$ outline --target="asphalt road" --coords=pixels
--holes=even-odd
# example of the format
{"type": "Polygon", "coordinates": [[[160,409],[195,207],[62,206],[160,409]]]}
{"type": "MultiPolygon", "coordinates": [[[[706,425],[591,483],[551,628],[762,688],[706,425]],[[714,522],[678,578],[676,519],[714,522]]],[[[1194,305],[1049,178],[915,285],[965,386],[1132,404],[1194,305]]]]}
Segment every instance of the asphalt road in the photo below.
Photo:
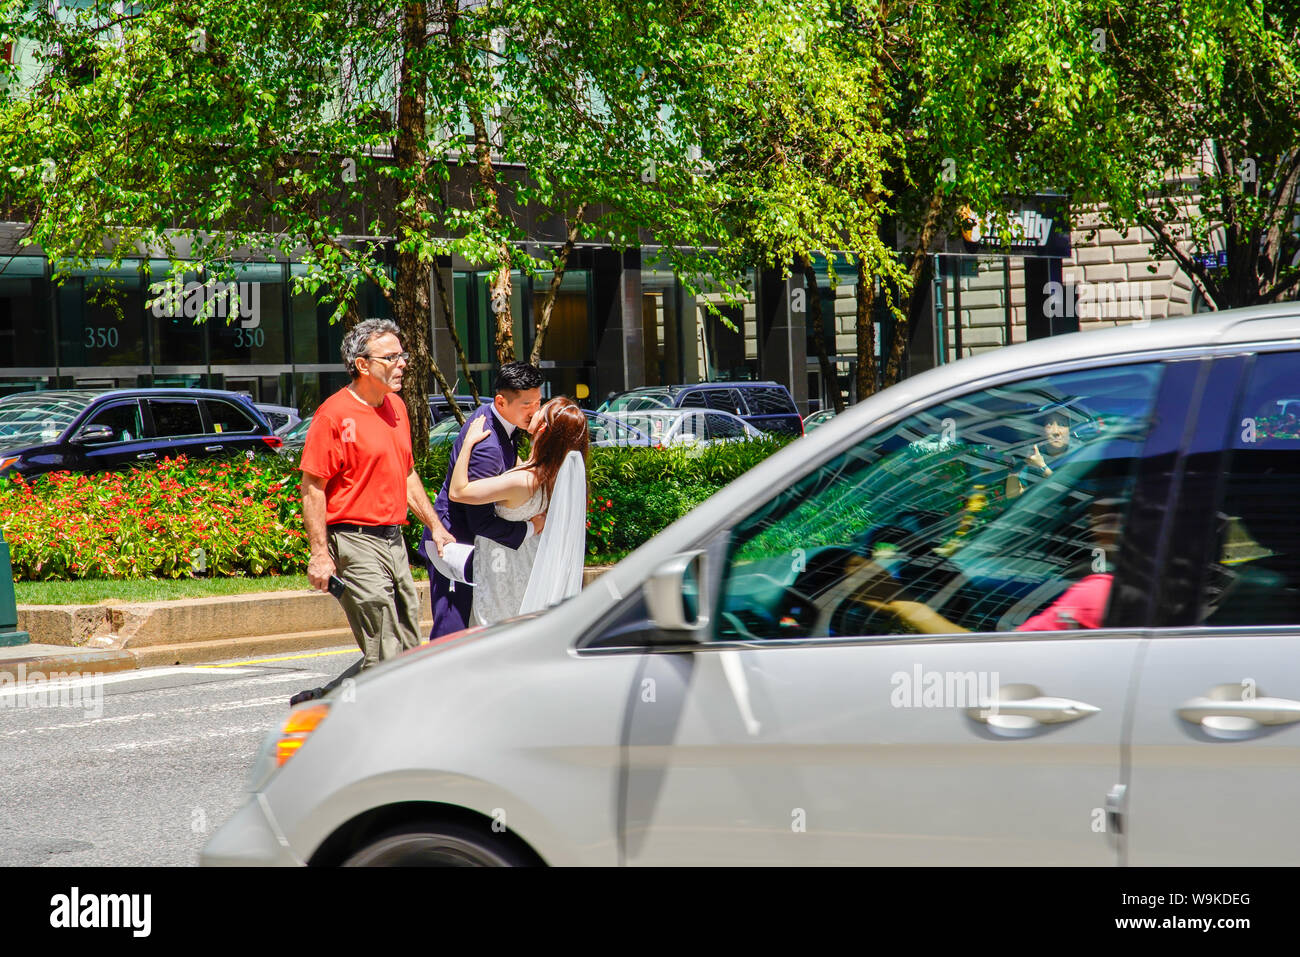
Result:
{"type": "Polygon", "coordinates": [[[57,696],[48,685],[44,699],[19,696],[15,686],[0,686],[0,866],[193,866],[209,836],[242,804],[246,778],[262,739],[289,714],[288,698],[297,691],[325,683],[360,657],[355,646],[332,651],[189,667],[156,668],[64,682],[57,696]]]}

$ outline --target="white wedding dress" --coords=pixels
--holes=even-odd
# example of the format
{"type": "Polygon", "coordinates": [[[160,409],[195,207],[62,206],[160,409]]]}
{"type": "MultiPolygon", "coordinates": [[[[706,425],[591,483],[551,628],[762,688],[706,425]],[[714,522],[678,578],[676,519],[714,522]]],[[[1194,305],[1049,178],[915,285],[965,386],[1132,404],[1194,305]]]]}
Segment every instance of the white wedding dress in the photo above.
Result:
{"type": "Polygon", "coordinates": [[[547,514],[543,533],[527,538],[516,550],[485,537],[477,535],[474,545],[474,595],[471,612],[471,623],[484,625],[520,614],[541,610],[576,594],[580,590],[585,552],[586,511],[586,488],[585,467],[581,454],[575,451],[568,454],[557,475],[549,505],[544,500],[543,490],[539,487],[525,503],[513,509],[498,503],[495,510],[502,519],[525,522],[545,510],[547,514]]]}

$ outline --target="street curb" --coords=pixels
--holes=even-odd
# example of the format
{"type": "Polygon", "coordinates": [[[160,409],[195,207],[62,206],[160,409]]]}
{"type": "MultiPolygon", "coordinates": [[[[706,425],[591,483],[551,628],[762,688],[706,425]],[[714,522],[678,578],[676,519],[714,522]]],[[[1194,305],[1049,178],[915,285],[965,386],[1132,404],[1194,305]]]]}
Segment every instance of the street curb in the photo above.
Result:
{"type": "MultiPolygon", "coordinates": [[[[336,600],[317,592],[260,592],[231,596],[146,603],[85,606],[19,606],[19,613],[45,632],[32,648],[51,649],[40,653],[0,659],[0,672],[17,676],[21,665],[25,672],[75,671],[81,675],[249,658],[354,645],[355,640],[336,600]],[[264,633],[268,617],[275,621],[304,621],[316,624],[335,626],[290,632],[264,633]],[[159,640],[170,627],[189,634],[209,633],[222,625],[234,634],[176,642],[159,640]],[[130,634],[102,634],[105,624],[114,624],[130,634]],[[98,628],[86,629],[88,622],[98,622],[98,628]],[[78,636],[85,644],[72,644],[78,636]]],[[[423,611],[429,607],[428,581],[415,582],[423,611]]],[[[584,588],[605,571],[607,566],[584,569],[584,588]]],[[[433,627],[428,619],[418,625],[422,641],[433,627]]]]}
{"type": "Polygon", "coordinates": [[[21,658],[11,658],[0,661],[0,674],[8,674],[16,680],[20,678],[30,679],[37,672],[41,673],[48,679],[54,671],[64,674],[75,673],[79,676],[136,670],[139,666],[135,655],[124,651],[90,651],[64,654],[34,655],[21,658]]]}

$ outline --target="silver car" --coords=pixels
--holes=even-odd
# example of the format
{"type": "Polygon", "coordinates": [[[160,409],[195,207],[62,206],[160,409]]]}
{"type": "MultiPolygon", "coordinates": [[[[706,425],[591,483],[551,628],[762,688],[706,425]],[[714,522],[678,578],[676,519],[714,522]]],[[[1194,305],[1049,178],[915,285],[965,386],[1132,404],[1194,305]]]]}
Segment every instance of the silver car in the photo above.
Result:
{"type": "Polygon", "coordinates": [[[764,433],[734,414],[720,410],[659,409],[646,411],[603,413],[608,419],[620,423],[645,436],[657,447],[686,446],[705,446],[721,442],[740,441],[763,437],[764,433]]]}
{"type": "Polygon", "coordinates": [[[321,701],[297,708],[264,742],[243,808],[212,837],[204,864],[1063,864],[1294,864],[1300,861],[1294,812],[1300,796],[1300,420],[1279,403],[1300,383],[1300,308],[1290,303],[1020,344],[921,374],[862,402],[747,472],[555,610],[445,637],[380,666],[321,701]]]}

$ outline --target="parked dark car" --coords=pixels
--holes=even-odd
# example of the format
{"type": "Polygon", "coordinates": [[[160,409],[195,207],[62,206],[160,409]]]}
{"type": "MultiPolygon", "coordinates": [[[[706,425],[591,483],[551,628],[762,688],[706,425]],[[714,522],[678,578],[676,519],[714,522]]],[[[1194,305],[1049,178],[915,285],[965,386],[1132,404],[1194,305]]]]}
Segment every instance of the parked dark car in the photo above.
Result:
{"type": "Polygon", "coordinates": [[[216,390],[150,388],[103,391],[42,391],[17,394],[0,399],[0,475],[19,474],[30,477],[57,470],[92,472],[144,464],[167,457],[205,458],[247,453],[271,453],[280,447],[281,439],[274,435],[268,422],[245,395],[216,390]]]}
{"type": "Polygon", "coordinates": [[[609,413],[646,411],[658,408],[691,408],[717,410],[735,414],[762,431],[800,436],[804,431],[802,419],[788,390],[778,383],[770,381],[759,382],[737,381],[647,387],[631,390],[612,397],[600,406],[599,411],[609,413]]]}

